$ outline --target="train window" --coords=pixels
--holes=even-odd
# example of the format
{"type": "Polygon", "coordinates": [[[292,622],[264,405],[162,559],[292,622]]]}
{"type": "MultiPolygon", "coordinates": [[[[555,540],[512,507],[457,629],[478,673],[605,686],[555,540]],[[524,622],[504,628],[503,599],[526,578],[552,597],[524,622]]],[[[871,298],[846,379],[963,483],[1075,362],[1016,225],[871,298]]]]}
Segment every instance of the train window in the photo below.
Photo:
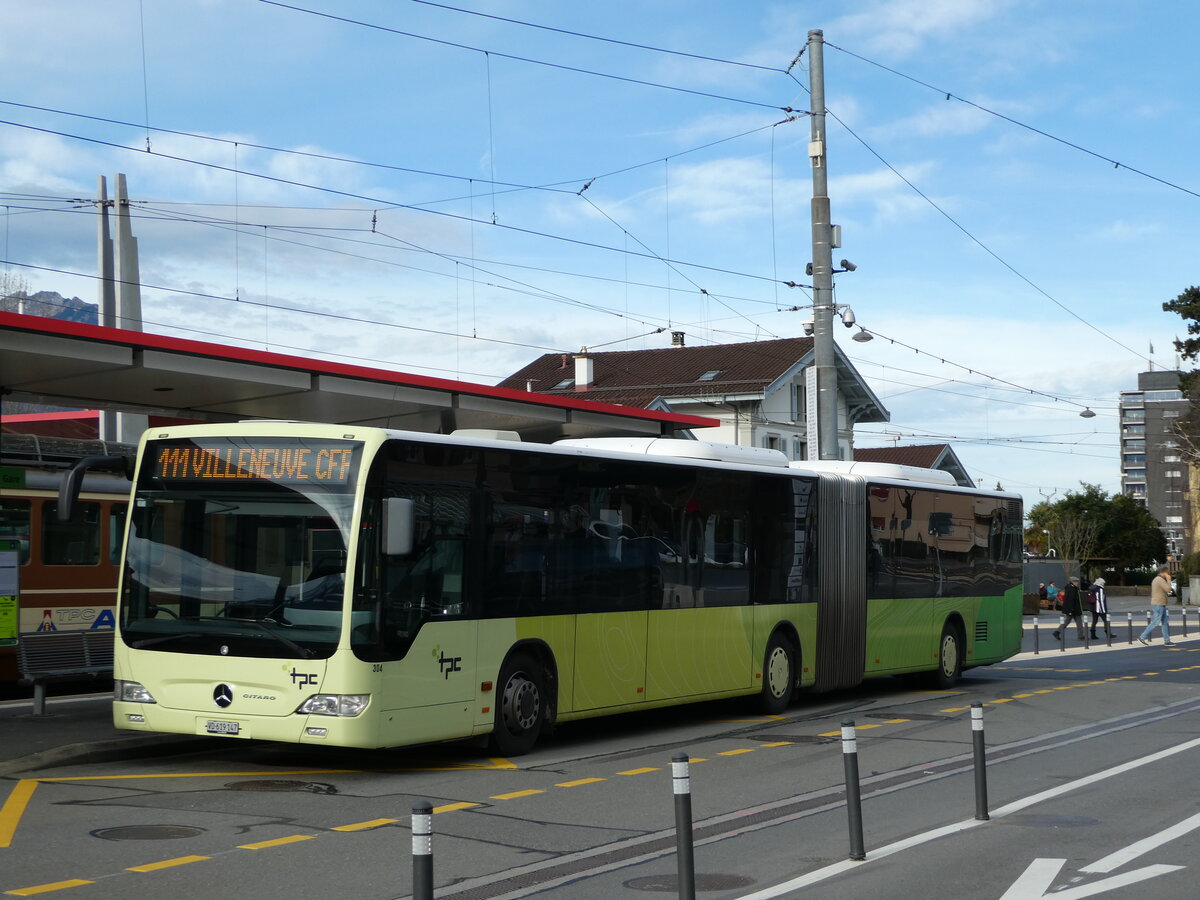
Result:
{"type": "Polygon", "coordinates": [[[127,507],[122,504],[115,504],[110,508],[109,517],[109,528],[108,532],[109,540],[109,561],[114,565],[119,565],[127,512],[127,507]]]}
{"type": "Polygon", "coordinates": [[[42,506],[42,562],[47,565],[98,565],[100,558],[100,504],[96,502],[80,502],[75,505],[71,520],[65,523],[57,521],[56,511],[57,502],[47,500],[42,506]]]}
{"type": "Polygon", "coordinates": [[[30,504],[29,500],[9,499],[0,499],[0,540],[13,540],[17,542],[19,554],[19,564],[23,565],[29,563],[30,553],[30,504]]]}

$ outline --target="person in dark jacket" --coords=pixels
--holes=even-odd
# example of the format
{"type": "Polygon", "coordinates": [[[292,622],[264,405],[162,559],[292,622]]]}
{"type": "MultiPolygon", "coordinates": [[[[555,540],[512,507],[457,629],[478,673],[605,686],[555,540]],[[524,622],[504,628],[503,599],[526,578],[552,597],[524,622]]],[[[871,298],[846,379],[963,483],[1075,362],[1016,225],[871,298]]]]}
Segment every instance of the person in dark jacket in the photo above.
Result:
{"type": "MultiPolygon", "coordinates": [[[[1075,622],[1078,636],[1081,642],[1084,640],[1085,634],[1080,593],[1080,580],[1078,576],[1072,576],[1063,592],[1061,629],[1064,629],[1071,620],[1075,622]]],[[[1053,635],[1056,639],[1061,640],[1061,630],[1054,630],[1053,635]]]]}

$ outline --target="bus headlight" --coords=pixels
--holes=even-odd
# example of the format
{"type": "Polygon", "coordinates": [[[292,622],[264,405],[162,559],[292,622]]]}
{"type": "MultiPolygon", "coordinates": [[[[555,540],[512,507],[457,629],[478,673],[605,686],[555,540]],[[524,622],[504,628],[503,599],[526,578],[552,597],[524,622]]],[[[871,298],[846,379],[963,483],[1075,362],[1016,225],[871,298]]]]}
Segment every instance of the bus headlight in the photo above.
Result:
{"type": "Polygon", "coordinates": [[[154,704],[157,702],[152,695],[142,684],[132,681],[114,680],[114,701],[154,704]]]}
{"type": "Polygon", "coordinates": [[[297,708],[296,713],[303,714],[348,717],[359,716],[368,705],[369,695],[361,694],[340,695],[336,694],[317,694],[309,697],[297,708]]]}

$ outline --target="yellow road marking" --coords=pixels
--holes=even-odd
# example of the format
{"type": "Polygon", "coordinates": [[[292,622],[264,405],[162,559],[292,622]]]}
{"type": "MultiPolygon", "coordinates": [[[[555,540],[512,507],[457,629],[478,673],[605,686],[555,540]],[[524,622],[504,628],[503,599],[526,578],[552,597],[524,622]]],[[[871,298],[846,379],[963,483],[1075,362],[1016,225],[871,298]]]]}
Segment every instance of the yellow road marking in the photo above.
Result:
{"type": "Polygon", "coordinates": [[[23,779],[17,782],[5,803],[0,809],[0,848],[6,848],[10,846],[17,826],[38,784],[36,780],[23,779]]]}
{"type": "Polygon", "coordinates": [[[719,752],[717,755],[722,756],[734,756],[743,754],[753,752],[754,748],[741,748],[732,750],[719,752]]]}
{"type": "Polygon", "coordinates": [[[212,857],[196,855],[191,855],[138,866],[128,867],[128,871],[145,873],[210,859],[212,857]]]}
{"type": "Polygon", "coordinates": [[[1021,699],[1029,698],[1035,695],[1031,693],[1019,693],[1014,695],[1014,698],[1021,699]]]}
{"type": "Polygon", "coordinates": [[[388,818],[382,818],[340,826],[333,827],[332,831],[349,832],[372,829],[395,823],[400,820],[388,818]]]}
{"type": "Polygon", "coordinates": [[[529,789],[498,795],[494,795],[489,799],[505,800],[514,799],[544,793],[546,791],[539,789],[529,789]]]}
{"type": "Polygon", "coordinates": [[[911,720],[907,718],[894,718],[896,719],[885,720],[884,724],[900,724],[910,722],[911,720]]]}
{"type": "Polygon", "coordinates": [[[314,770],[252,771],[181,773],[153,773],[118,775],[70,776],[60,777],[40,778],[36,781],[48,783],[56,782],[122,780],[165,778],[180,778],[257,777],[280,775],[350,774],[361,773],[365,770],[351,769],[316,769],[314,770]]]}
{"type": "Polygon", "coordinates": [[[592,777],[565,782],[556,784],[556,786],[568,788],[601,782],[607,780],[604,778],[600,778],[592,777]]]}
{"type": "Polygon", "coordinates": [[[776,742],[765,743],[760,746],[766,748],[772,748],[776,747],[789,746],[795,742],[789,741],[780,741],[776,742]]]}
{"type": "Polygon", "coordinates": [[[19,896],[30,896],[95,883],[92,881],[77,879],[62,881],[21,889],[11,890],[4,893],[19,896]]]}
{"type": "Polygon", "coordinates": [[[989,704],[999,704],[1004,703],[1013,702],[1012,698],[998,698],[1000,699],[995,699],[989,702],[989,704]]]}
{"type": "Polygon", "coordinates": [[[436,814],[455,811],[478,806],[482,804],[474,802],[456,802],[432,808],[432,812],[436,814]]]}
{"type": "Polygon", "coordinates": [[[316,835],[294,835],[290,836],[243,845],[239,845],[239,849],[256,850],[274,847],[298,842],[313,839],[316,835]]]}
{"type": "Polygon", "coordinates": [[[617,775],[630,776],[637,775],[660,771],[660,767],[646,767],[642,768],[634,769],[618,772],[617,775]]]}

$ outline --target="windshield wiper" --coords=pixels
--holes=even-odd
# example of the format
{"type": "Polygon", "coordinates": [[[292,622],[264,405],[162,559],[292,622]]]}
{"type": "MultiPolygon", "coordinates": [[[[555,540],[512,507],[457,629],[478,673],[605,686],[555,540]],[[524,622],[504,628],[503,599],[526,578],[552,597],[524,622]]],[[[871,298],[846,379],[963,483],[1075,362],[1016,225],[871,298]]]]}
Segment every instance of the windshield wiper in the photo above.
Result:
{"type": "MultiPolygon", "coordinates": [[[[316,655],[313,651],[272,630],[260,621],[252,619],[230,619],[226,617],[208,617],[189,618],[188,621],[234,621],[257,625],[262,633],[272,638],[290,650],[297,656],[304,659],[311,659],[316,655]]],[[[130,644],[137,650],[178,639],[216,637],[234,639],[248,637],[244,633],[233,631],[188,631],[157,636],[136,641],[130,644]]]]}

